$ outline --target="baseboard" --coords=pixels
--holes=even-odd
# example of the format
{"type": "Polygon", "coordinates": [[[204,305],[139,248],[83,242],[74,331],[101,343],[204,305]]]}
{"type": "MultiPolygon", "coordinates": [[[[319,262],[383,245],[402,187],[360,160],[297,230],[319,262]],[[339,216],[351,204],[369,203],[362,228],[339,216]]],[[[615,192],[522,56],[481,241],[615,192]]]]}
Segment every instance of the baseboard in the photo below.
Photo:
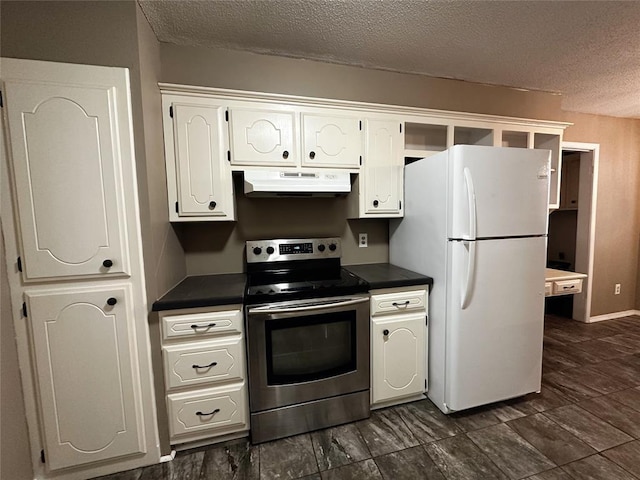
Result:
{"type": "Polygon", "coordinates": [[[160,462],[161,463],[169,462],[171,461],[175,458],[176,452],[176,450],[172,449],[170,454],[162,456],[161,455],[160,462]]]}
{"type": "Polygon", "coordinates": [[[595,316],[590,317],[589,322],[590,323],[620,318],[635,315],[640,317],[640,310],[628,310],[626,311],[614,312],[612,313],[595,316]]]}

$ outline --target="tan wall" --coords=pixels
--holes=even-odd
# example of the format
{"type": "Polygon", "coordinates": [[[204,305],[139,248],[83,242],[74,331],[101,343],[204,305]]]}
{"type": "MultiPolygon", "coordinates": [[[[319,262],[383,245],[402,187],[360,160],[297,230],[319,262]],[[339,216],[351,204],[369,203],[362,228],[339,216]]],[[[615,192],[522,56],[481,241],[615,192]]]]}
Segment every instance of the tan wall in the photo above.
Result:
{"type": "Polygon", "coordinates": [[[591,316],[634,309],[637,303],[636,294],[638,287],[638,267],[640,259],[640,246],[638,240],[640,236],[640,120],[636,120],[572,113],[564,113],[563,119],[575,124],[566,131],[565,141],[600,143],[600,154],[596,218],[596,230],[594,264],[594,276],[592,306],[591,316]],[[614,283],[622,283],[621,295],[614,295],[614,283]]]}
{"type": "Polygon", "coordinates": [[[0,478],[4,478],[16,480],[27,480],[33,478],[33,473],[29,450],[29,443],[21,383],[17,357],[17,351],[7,274],[6,263],[4,259],[4,233],[0,228],[0,288],[1,292],[0,303],[0,446],[2,453],[0,460],[0,478]]]}
{"type": "MultiPolygon", "coordinates": [[[[162,81],[166,82],[383,103],[572,122],[576,124],[566,129],[565,140],[601,144],[592,315],[596,315],[638,308],[640,248],[640,120],[636,120],[563,112],[560,107],[561,96],[440,79],[303,60],[216,49],[162,44],[162,81]],[[613,296],[613,283],[622,283],[622,295],[613,296]]],[[[284,236],[315,232],[341,235],[345,244],[345,263],[386,261],[388,257],[386,229],[386,222],[380,220],[369,223],[346,222],[337,200],[322,206],[308,205],[309,215],[302,204],[284,203],[278,206],[287,209],[283,217],[269,201],[239,199],[237,224],[184,225],[180,227],[180,237],[186,252],[188,273],[240,271],[243,240],[260,236],[284,236]],[[377,249],[358,249],[353,234],[365,226],[376,231],[382,243],[377,249]]]]}

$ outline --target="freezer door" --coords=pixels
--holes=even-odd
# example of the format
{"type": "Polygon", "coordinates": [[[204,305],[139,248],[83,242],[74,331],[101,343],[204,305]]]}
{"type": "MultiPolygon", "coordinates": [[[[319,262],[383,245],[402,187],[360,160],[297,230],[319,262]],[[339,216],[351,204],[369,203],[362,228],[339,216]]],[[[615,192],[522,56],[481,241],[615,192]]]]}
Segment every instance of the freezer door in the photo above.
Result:
{"type": "Polygon", "coordinates": [[[458,145],[449,149],[449,181],[451,185],[449,204],[451,208],[448,217],[448,238],[457,239],[467,239],[547,234],[548,212],[550,151],[544,150],[458,145]]]}
{"type": "Polygon", "coordinates": [[[450,241],[448,254],[450,272],[447,299],[445,373],[445,401],[449,410],[461,410],[518,396],[540,390],[543,338],[546,237],[469,241],[450,241]]]}

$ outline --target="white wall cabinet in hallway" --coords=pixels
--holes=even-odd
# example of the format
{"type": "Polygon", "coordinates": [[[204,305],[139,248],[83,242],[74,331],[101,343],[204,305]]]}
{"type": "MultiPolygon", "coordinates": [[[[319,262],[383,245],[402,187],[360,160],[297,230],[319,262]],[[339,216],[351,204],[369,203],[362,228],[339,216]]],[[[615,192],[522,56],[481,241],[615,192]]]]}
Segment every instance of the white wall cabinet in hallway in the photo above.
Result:
{"type": "Polygon", "coordinates": [[[77,479],[94,477],[159,462],[160,456],[150,351],[130,100],[128,70],[122,69],[2,58],[3,123],[6,136],[8,161],[2,167],[2,226],[6,239],[6,260],[35,478],[77,479]]]}

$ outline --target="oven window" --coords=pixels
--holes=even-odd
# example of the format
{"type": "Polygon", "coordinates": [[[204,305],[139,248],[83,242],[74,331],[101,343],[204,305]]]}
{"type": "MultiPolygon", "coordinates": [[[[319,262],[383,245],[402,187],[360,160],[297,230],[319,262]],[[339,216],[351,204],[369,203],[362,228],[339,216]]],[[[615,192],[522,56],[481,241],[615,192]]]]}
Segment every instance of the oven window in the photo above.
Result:
{"type": "Polygon", "coordinates": [[[290,319],[272,320],[266,321],[267,359],[267,380],[269,385],[278,385],[305,382],[336,376],[356,369],[356,311],[350,311],[301,317],[290,319]]]}

